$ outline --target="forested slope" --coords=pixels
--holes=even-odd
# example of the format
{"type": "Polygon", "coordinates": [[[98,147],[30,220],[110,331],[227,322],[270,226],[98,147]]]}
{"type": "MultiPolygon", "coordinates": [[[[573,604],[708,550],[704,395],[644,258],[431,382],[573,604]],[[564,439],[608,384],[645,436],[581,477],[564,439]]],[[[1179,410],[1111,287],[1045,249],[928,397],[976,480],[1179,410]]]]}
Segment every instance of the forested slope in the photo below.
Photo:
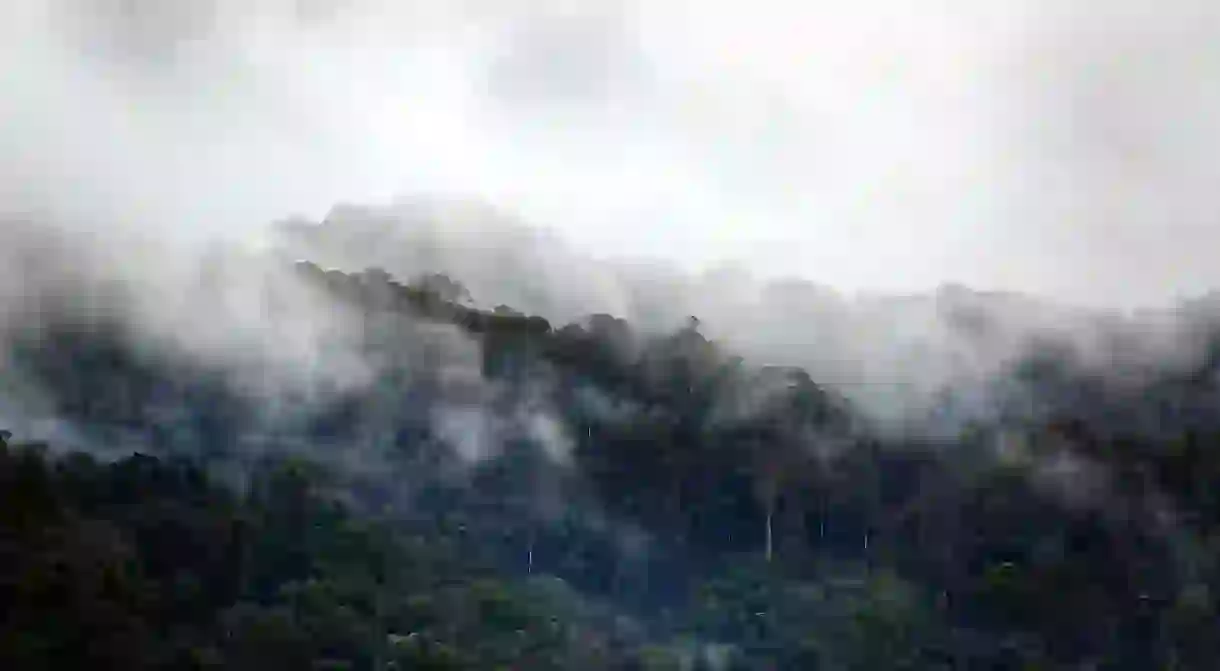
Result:
{"type": "Polygon", "coordinates": [[[1048,347],[1025,358],[1000,380],[998,421],[967,425],[953,436],[883,431],[853,404],[799,369],[756,367],[700,334],[698,319],[673,333],[654,336],[608,314],[563,326],[501,308],[476,310],[453,281],[437,275],[407,286],[378,270],[352,275],[302,262],[292,272],[358,321],[358,347],[375,375],[360,386],[279,394],[272,403],[206,366],[146,345],[106,319],[44,324],[14,346],[9,373],[31,382],[95,457],[6,440],[0,459],[3,505],[0,665],[6,668],[686,668],[692,664],[745,669],[1211,669],[1220,658],[1215,633],[1220,467],[1214,360],[1207,356],[1190,371],[1157,372],[1119,389],[1048,347]]]}

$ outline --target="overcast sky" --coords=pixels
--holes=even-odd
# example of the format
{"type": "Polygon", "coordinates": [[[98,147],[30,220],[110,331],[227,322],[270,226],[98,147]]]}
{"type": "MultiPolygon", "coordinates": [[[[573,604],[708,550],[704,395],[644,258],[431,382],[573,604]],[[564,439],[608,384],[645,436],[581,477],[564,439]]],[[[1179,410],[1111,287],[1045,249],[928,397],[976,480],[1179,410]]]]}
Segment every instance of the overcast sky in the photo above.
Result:
{"type": "Polygon", "coordinates": [[[1203,0],[896,0],[806,1],[414,0],[13,0],[0,9],[0,190],[5,209],[39,207],[79,222],[128,221],[160,234],[245,235],[269,220],[296,213],[320,218],[335,201],[384,201],[400,194],[441,192],[482,197],[599,254],[660,257],[692,268],[732,259],[763,275],[794,274],[846,290],[920,290],[951,281],[1106,305],[1153,304],[1220,286],[1220,174],[1220,4],[1203,0]]]}

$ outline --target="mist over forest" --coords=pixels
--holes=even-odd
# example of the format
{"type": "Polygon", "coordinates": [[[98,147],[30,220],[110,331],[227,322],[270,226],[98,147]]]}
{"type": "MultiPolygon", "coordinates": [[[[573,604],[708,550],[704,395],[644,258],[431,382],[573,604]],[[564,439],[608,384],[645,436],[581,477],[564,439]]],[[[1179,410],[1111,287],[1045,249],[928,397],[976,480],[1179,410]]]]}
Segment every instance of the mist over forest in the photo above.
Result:
{"type": "Polygon", "coordinates": [[[259,251],[218,245],[198,254],[120,235],[92,240],[25,221],[5,227],[4,270],[19,283],[5,301],[3,420],[5,658],[14,669],[52,664],[112,668],[390,668],[1081,668],[1207,668],[1214,658],[1215,500],[1216,314],[1205,299],[1138,315],[1061,307],[1050,301],[949,286],[929,295],[848,297],[806,282],[759,283],[743,273],[695,277],[585,258],[525,226],[496,222],[485,208],[422,203],[337,208],[323,222],[276,222],[272,246],[259,251]]]}
{"type": "Polygon", "coordinates": [[[1017,0],[925,9],[894,0],[788,3],[484,0],[51,0],[0,5],[0,669],[406,669],[1212,671],[1220,656],[1220,278],[1213,263],[1220,9],[1200,0],[1161,3],[1017,0]]]}

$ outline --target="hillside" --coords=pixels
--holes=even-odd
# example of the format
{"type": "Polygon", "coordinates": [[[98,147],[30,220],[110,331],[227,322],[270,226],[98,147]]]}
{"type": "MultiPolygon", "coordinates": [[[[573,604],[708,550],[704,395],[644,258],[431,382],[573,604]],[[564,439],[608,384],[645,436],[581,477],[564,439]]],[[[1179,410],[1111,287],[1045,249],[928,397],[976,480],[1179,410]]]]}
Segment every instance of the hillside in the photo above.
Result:
{"type": "MultiPolygon", "coordinates": [[[[1217,655],[1215,640],[1218,520],[1214,358],[1202,357],[1190,369],[1146,367],[1120,385],[1060,347],[1033,347],[986,380],[988,411],[945,431],[894,433],[842,392],[795,366],[761,366],[704,335],[699,320],[661,334],[605,313],[562,326],[510,308],[474,308],[460,283],[439,274],[402,284],[384,270],[350,274],[300,262],[291,273],[330,305],[369,375],[344,388],[320,383],[275,391],[240,385],[218,368],[138,338],[107,317],[42,324],[13,346],[8,374],[39,390],[43,410],[70,430],[77,444],[38,448],[9,436],[0,455],[3,526],[0,662],[5,668],[541,668],[928,669],[1210,669],[1217,655]]],[[[940,412],[967,401],[946,396],[940,412]]]]}

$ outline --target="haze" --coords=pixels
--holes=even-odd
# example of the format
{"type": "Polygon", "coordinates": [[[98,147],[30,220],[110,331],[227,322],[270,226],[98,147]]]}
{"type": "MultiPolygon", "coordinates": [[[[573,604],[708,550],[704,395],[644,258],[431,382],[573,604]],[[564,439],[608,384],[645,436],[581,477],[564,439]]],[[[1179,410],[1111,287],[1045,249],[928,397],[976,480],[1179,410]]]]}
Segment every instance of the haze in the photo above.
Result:
{"type": "Polygon", "coordinates": [[[1220,9],[1200,0],[1092,3],[1081,0],[782,2],[573,2],[510,0],[453,2],[196,0],[191,2],[18,0],[0,9],[0,178],[4,209],[44,211],[86,228],[125,224],[164,238],[255,237],[266,222],[295,213],[320,218],[337,202],[380,202],[413,194],[447,194],[486,200],[598,257],[654,257],[691,270],[732,261],[762,276],[796,275],[846,291],[921,291],[948,282],[1039,294],[1065,301],[1119,307],[1163,303],[1220,286],[1211,251],[1218,241],[1214,158],[1220,135],[1220,9]]]}

